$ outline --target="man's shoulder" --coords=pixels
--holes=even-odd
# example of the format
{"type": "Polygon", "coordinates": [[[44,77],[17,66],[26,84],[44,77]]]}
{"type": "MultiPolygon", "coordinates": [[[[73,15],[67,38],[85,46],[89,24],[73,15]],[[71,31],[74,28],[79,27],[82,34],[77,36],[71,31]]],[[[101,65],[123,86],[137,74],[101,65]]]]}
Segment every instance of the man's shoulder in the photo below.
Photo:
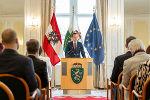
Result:
{"type": "Polygon", "coordinates": [[[35,59],[37,60],[35,60],[37,64],[41,66],[45,66],[46,64],[46,62],[38,58],[35,59]]]}
{"type": "Polygon", "coordinates": [[[125,60],[131,57],[132,57],[131,52],[127,52],[123,54],[116,57],[116,60],[125,60]]]}
{"type": "Polygon", "coordinates": [[[133,63],[138,61],[135,59],[138,59],[134,56],[130,58],[125,60],[125,62],[124,60],[125,65],[129,65],[129,66],[133,63]]]}
{"type": "Polygon", "coordinates": [[[50,62],[50,58],[49,57],[39,56],[39,59],[46,62],[46,63],[50,62]]]}
{"type": "Polygon", "coordinates": [[[30,60],[32,59],[28,57],[20,54],[17,54],[16,57],[16,59],[23,60],[23,61],[30,60]]]}
{"type": "Polygon", "coordinates": [[[82,43],[81,42],[77,42],[77,44],[82,45],[82,43]]]}

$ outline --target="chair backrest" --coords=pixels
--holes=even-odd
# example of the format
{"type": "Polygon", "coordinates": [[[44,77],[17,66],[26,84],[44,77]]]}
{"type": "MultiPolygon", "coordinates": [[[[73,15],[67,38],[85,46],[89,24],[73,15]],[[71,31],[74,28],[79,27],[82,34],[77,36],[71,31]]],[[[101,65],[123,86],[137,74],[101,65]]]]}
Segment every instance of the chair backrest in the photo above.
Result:
{"type": "Polygon", "coordinates": [[[35,73],[36,78],[37,78],[38,83],[38,87],[41,91],[42,84],[41,86],[41,80],[38,74],[35,73]]]}
{"type": "Polygon", "coordinates": [[[149,100],[150,98],[150,94],[149,96],[150,92],[150,77],[149,77],[144,84],[143,91],[143,93],[142,98],[143,96],[142,100],[149,100]]]}
{"type": "Polygon", "coordinates": [[[122,80],[122,78],[123,72],[121,72],[118,77],[118,84],[120,84],[122,80]]]}
{"type": "Polygon", "coordinates": [[[135,82],[137,74],[137,72],[135,72],[130,79],[129,84],[129,100],[131,100],[132,94],[132,90],[134,90],[135,82]]]}
{"type": "Polygon", "coordinates": [[[29,93],[29,88],[27,84],[24,79],[21,78],[10,74],[0,74],[0,81],[1,81],[7,85],[12,92],[15,98],[15,100],[25,100],[30,96],[29,93]]]}
{"type": "Polygon", "coordinates": [[[0,98],[3,100],[15,100],[13,95],[10,89],[2,82],[0,82],[0,98]]]}

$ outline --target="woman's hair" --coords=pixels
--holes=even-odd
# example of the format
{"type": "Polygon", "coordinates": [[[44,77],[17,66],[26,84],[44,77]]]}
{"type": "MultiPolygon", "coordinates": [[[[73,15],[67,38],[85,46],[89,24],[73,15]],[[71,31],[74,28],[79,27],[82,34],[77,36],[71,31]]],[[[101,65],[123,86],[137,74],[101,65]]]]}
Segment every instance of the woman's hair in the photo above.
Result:
{"type": "Polygon", "coordinates": [[[131,51],[133,52],[131,53],[134,53],[139,50],[144,50],[145,52],[145,47],[142,41],[138,39],[135,39],[131,41],[128,46],[131,51]]]}

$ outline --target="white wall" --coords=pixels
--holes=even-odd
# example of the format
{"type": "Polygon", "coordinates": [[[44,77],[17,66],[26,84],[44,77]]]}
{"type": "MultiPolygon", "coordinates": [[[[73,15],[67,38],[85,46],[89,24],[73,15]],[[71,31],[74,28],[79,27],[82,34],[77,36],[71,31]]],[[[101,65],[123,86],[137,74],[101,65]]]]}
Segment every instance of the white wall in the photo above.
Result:
{"type": "Polygon", "coordinates": [[[138,14],[134,15],[127,15],[126,13],[125,18],[125,36],[127,37],[131,35],[135,36],[139,39],[141,39],[144,43],[146,47],[147,47],[150,42],[149,43],[150,39],[150,27],[149,29],[150,25],[150,14],[142,14],[136,15],[138,14]],[[141,21],[141,25],[139,26],[140,30],[136,28],[138,27],[136,25],[137,23],[138,21],[138,25],[141,21]],[[146,25],[147,27],[147,28],[145,27],[146,25]]]}
{"type": "Polygon", "coordinates": [[[23,42],[24,28],[24,17],[23,16],[11,15],[0,15],[0,42],[1,40],[1,33],[6,29],[10,28],[14,30],[15,30],[18,35],[19,43],[20,43],[18,52],[22,54],[23,54],[23,42]]]}

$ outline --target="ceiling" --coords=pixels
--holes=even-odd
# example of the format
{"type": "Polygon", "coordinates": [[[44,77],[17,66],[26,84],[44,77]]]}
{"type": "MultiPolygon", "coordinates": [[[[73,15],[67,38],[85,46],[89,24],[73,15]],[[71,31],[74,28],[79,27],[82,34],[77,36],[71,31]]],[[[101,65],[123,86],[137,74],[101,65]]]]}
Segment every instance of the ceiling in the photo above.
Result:
{"type": "MultiPolygon", "coordinates": [[[[24,0],[0,0],[0,15],[24,15],[24,0]]],[[[124,0],[125,4],[124,7],[125,5],[125,14],[150,14],[150,0],[124,0]]]]}
{"type": "Polygon", "coordinates": [[[24,15],[24,0],[0,0],[0,15],[24,15]]]}
{"type": "Polygon", "coordinates": [[[125,8],[125,14],[134,14],[132,15],[137,14],[135,15],[140,14],[150,14],[150,0],[124,0],[125,6],[124,4],[125,8]]]}

